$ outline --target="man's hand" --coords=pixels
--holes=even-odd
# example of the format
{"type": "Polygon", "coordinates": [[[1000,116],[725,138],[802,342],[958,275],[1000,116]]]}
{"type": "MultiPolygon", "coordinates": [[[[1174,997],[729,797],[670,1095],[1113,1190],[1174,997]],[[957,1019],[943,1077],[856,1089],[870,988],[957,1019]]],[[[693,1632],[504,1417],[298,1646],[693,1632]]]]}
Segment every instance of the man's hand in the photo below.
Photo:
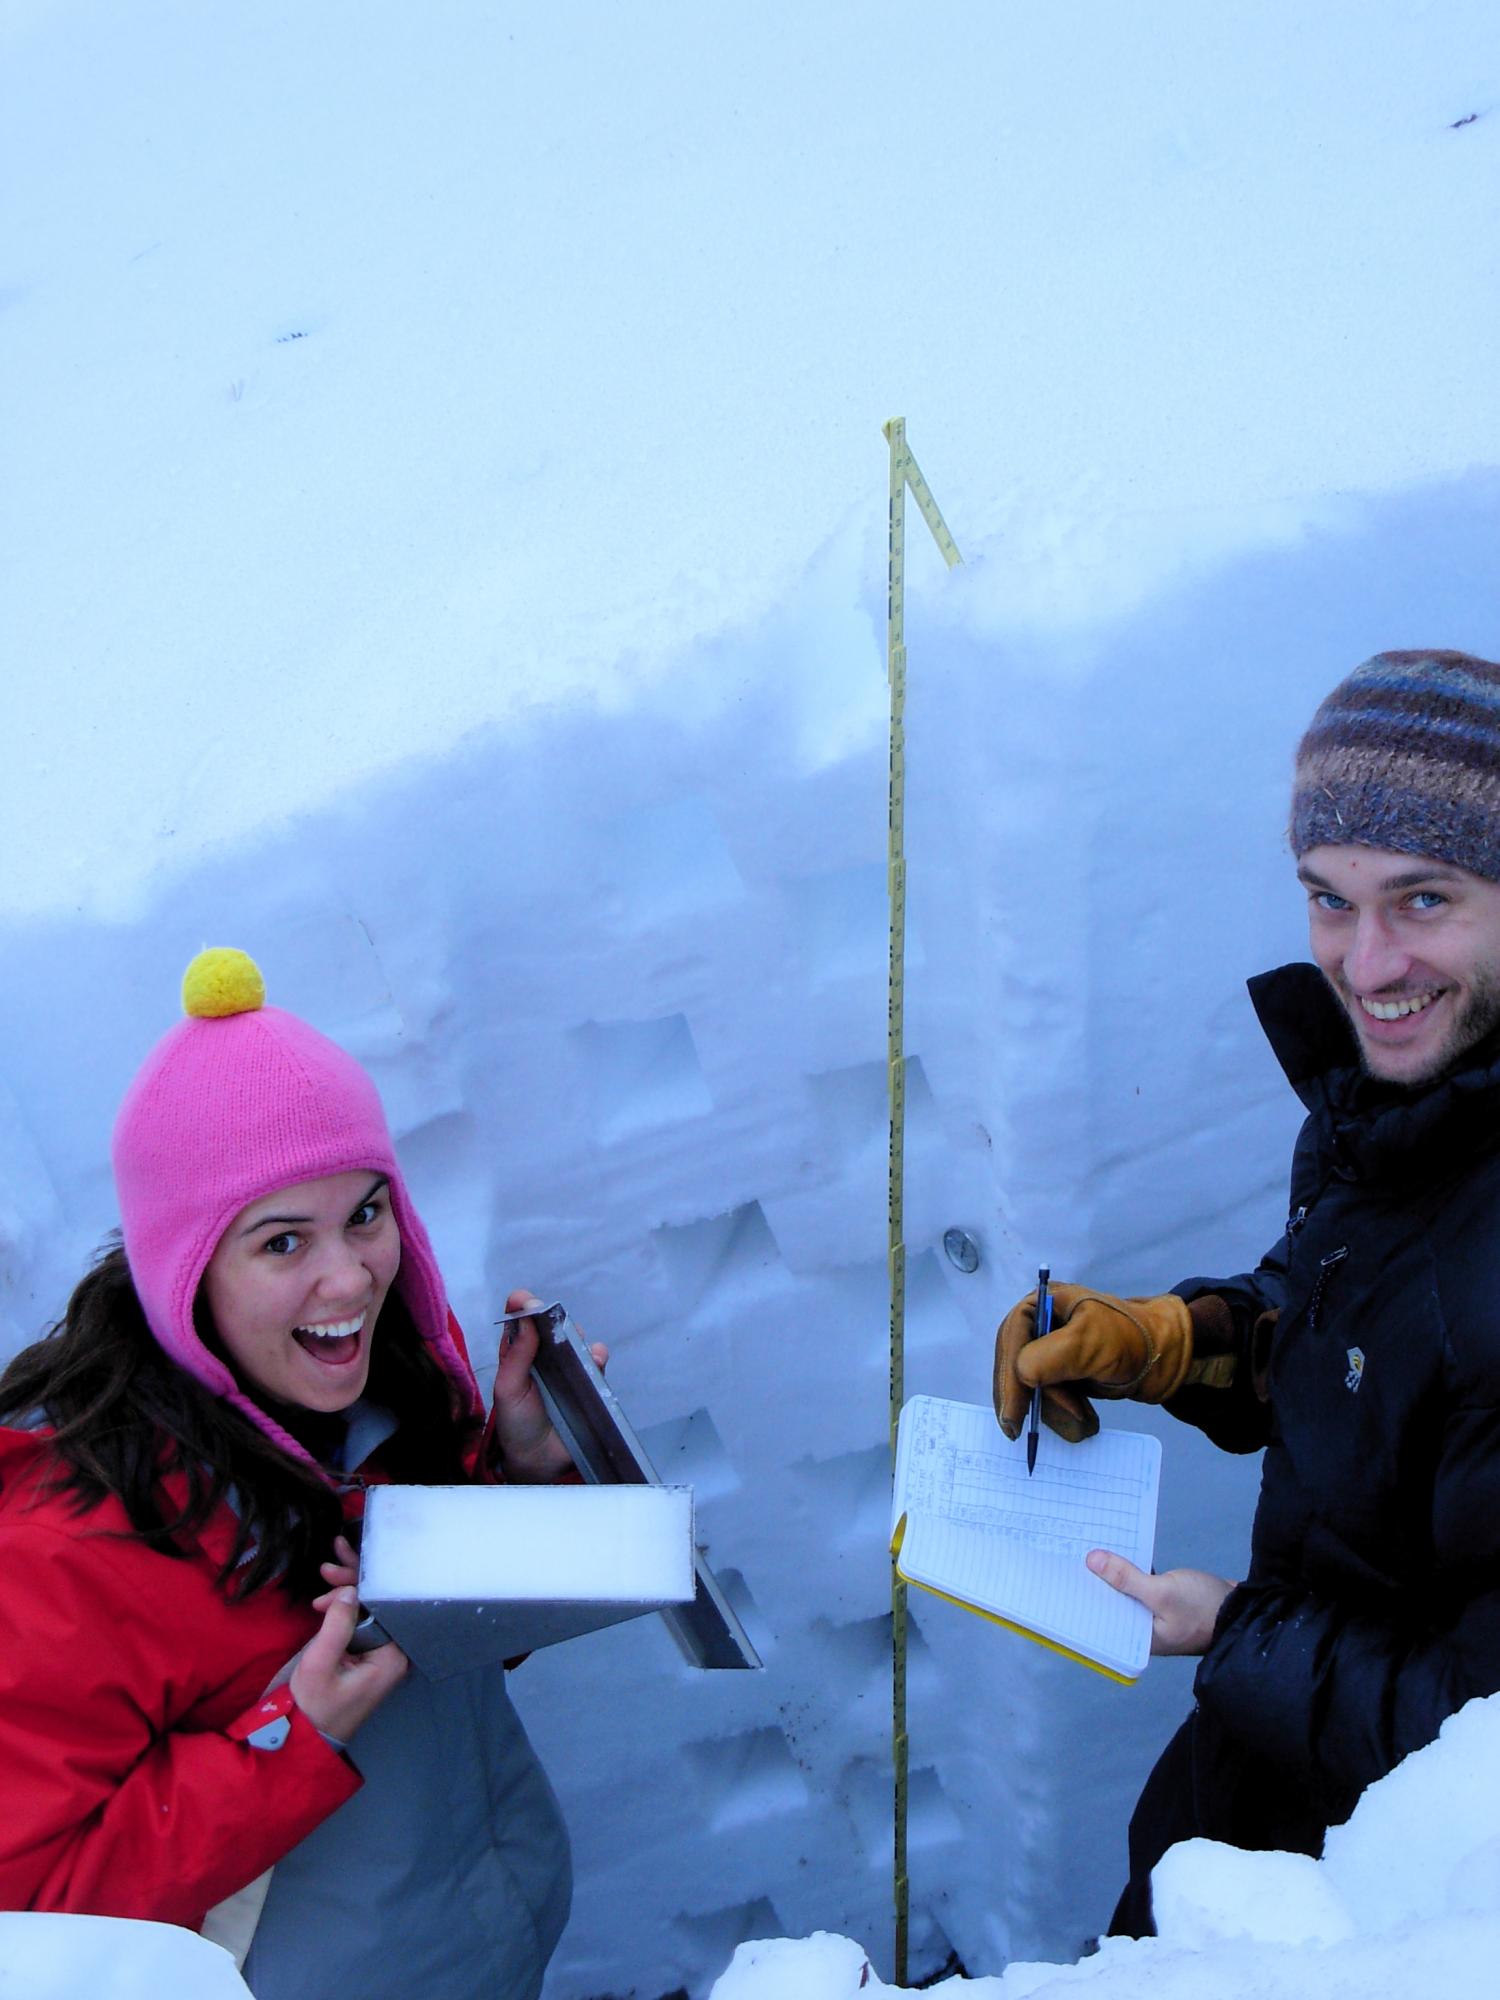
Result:
{"type": "MultiPolygon", "coordinates": [[[[323,1624],[300,1655],[289,1679],[294,1701],[320,1731],[341,1743],[348,1743],[360,1727],[401,1680],[409,1667],[407,1657],[393,1641],[356,1656],[346,1650],[359,1616],[358,1595],[352,1583],[344,1583],[312,1600],[314,1609],[324,1611],[323,1624]]],[[[342,1561],[322,1567],[344,1571],[349,1565],[342,1561]]]]}
{"type": "Polygon", "coordinates": [[[1052,1285],[1054,1330],[1041,1340],[1033,1340],[1036,1300],[1033,1292],[1012,1308],[997,1331],[994,1368],[993,1402],[1002,1431],[1014,1440],[1025,1422],[1033,1385],[1042,1387],[1042,1419],[1066,1441],[1076,1443],[1098,1431],[1098,1421],[1086,1394],[1160,1402],[1183,1384],[1193,1360],[1193,1321],[1187,1305],[1174,1295],[1125,1299],[1078,1285],[1052,1285]]]}
{"type": "MultiPolygon", "coordinates": [[[[539,1345],[539,1332],[534,1319],[524,1318],[503,1330],[494,1383],[495,1428],[501,1468],[508,1479],[520,1483],[550,1483],[572,1468],[571,1456],[552,1425],[530,1370],[539,1345]]],[[[506,1304],[506,1314],[540,1310],[543,1302],[525,1287],[510,1292],[506,1304]]],[[[608,1349],[601,1343],[590,1343],[590,1351],[600,1369],[608,1362],[608,1349]]]]}
{"type": "Polygon", "coordinates": [[[1089,1569],[1115,1589],[1145,1605],[1152,1615],[1151,1655],[1202,1655],[1210,1642],[1220,1608],[1235,1584],[1209,1573],[1184,1567],[1157,1575],[1147,1573],[1117,1554],[1095,1549],[1086,1558],[1089,1569]]]}

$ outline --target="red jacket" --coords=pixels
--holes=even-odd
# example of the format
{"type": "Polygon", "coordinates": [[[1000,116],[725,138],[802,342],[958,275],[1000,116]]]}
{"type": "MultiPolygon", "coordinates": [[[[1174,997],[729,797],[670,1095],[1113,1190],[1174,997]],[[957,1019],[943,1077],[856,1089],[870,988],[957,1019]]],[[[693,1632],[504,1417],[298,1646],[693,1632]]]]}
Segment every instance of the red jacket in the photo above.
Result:
{"type": "MultiPolygon", "coordinates": [[[[216,1584],[236,1527],[227,1507],[206,1527],[194,1552],[181,1560],[152,1550],[135,1534],[120,1503],[111,1499],[79,1516],[70,1496],[39,1496],[39,1478],[50,1462],[46,1433],[0,1429],[0,1908],[155,1919],[198,1929],[209,1909],[279,1860],[362,1785],[358,1772],[294,1706],[278,1748],[257,1748],[245,1740],[263,1718],[256,1712],[268,1686],[319,1627],[320,1616],[273,1584],[240,1601],[216,1584]]],[[[488,1478],[489,1431],[474,1452],[473,1476],[488,1478]]],[[[356,1513],[363,1494],[350,1494],[346,1511],[356,1513]]]]}
{"type": "Polygon", "coordinates": [[[242,1739],[256,1724],[254,1710],[269,1683],[317,1629],[319,1617],[275,1585],[235,1602],[214,1583],[235,1531],[227,1510],[204,1531],[197,1552],[180,1560],[152,1550],[132,1531],[122,1505],[111,1499],[79,1517],[66,1496],[37,1498],[37,1480],[49,1457],[45,1434],[0,1430],[0,1761],[5,1804],[0,1816],[0,1908],[151,1918],[198,1929],[208,1909],[270,1866],[359,1787],[357,1772],[297,1709],[279,1749],[257,1749],[242,1739]]]}

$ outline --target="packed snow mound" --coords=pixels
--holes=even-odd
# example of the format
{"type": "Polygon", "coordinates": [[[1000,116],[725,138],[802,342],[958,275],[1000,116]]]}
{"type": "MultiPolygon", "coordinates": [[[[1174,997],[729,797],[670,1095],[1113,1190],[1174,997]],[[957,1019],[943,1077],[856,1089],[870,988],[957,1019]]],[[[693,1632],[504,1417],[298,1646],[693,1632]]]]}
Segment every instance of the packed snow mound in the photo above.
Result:
{"type": "MultiPolygon", "coordinates": [[[[1485,1989],[1500,1950],[1500,1707],[1499,1695],[1472,1702],[1446,1723],[1438,1738],[1368,1790],[1347,1825],[1330,1832],[1323,1860],[1282,1853],[1248,1853],[1205,1840],[1190,1840],[1169,1851],[1152,1878],[1160,1936],[1153,1940],[1106,1939],[1097,1954],[1070,1967],[1014,1962],[998,1978],[944,1980],[927,1991],[1020,2000],[1086,1987],[1089,2000],[1394,2000],[1424,1991],[1457,2000],[1485,1989]]],[[[879,1980],[863,1947],[848,1939],[820,1932],[807,1939],[743,1943],[712,1991],[711,2000],[873,2000],[898,1991],[879,1980]]]]}
{"type": "MultiPolygon", "coordinates": [[[[846,1995],[877,1996],[900,1990],[880,1983],[863,1948],[852,1940],[821,1931],[803,1940],[759,1940],[740,1945],[730,1966],[713,1988],[710,2000],[796,2000],[843,2000],[846,1995]]],[[[970,1981],[954,1978],[928,1990],[939,1992],[962,1986],[973,1995],[1000,1994],[1003,1983],[998,1977],[970,1981]]]]}
{"type": "Polygon", "coordinates": [[[98,2000],[158,2000],[161,1993],[175,1991],[194,2000],[248,2000],[249,1992],[228,1953],[203,1937],[170,1924],[125,1919],[43,1913],[0,1913],[0,1993],[21,2000],[80,2000],[80,1996],[98,1996],[98,2000]]]}

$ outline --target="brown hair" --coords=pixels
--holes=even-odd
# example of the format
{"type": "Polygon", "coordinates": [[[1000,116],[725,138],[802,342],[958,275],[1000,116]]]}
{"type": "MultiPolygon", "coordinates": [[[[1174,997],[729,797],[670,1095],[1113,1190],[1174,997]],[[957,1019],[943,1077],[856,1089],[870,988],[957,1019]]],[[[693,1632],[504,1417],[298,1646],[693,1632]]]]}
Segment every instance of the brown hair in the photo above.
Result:
{"type": "MultiPolygon", "coordinates": [[[[235,1537],[217,1581],[244,1596],[280,1579],[295,1596],[309,1598],[325,1586],[318,1572],[344,1522],[339,1496],[313,1467],[280,1450],[258,1427],[176,1365],[153,1338],[132,1283],[124,1248],[110,1244],[76,1286],[62,1320],[44,1337],[19,1353],[0,1376],[0,1421],[45,1423],[55,1461],[50,1488],[72,1494],[81,1513],[113,1495],[120,1501],[137,1536],[167,1556],[182,1557],[220,1506],[230,1500],[237,1516],[235,1537]],[[183,1474],[187,1496],[176,1505],[162,1488],[164,1474],[183,1474]]],[[[368,1394],[398,1419],[397,1434],[380,1450],[383,1473],[414,1483],[453,1483],[463,1480],[463,1429],[456,1388],[420,1337],[396,1290],[386,1300],[372,1347],[368,1394]]],[[[315,1455],[337,1429],[336,1423],[278,1405],[275,1414],[315,1455]]]]}

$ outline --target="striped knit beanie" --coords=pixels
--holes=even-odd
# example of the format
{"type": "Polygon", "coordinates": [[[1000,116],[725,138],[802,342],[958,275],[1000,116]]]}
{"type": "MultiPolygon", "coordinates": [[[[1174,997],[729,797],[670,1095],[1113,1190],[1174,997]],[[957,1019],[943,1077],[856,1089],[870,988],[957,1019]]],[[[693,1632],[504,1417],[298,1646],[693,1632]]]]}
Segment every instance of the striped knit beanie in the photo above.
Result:
{"type": "Polygon", "coordinates": [[[153,1336],[174,1362],[296,1457],[311,1455],[244,1391],[225,1362],[203,1345],[194,1322],[194,1305],[205,1269],[224,1231],[246,1205],[284,1187],[362,1169],[386,1174],[402,1247],[396,1287],[419,1333],[481,1421],[472,1375],[452,1339],[443,1282],[424,1228],[406,1190],[375,1084],[354,1058],[294,1014],[266,1005],[259,968],[241,951],[213,947],[194,958],[183,980],[184,1017],[153,1048],[125,1094],[113,1131],[113,1166],[130,1275],[153,1336]]]}
{"type": "Polygon", "coordinates": [[[1460,652],[1411,650],[1380,653],[1356,669],[1325,699],[1297,750],[1289,841],[1297,858],[1321,844],[1356,844],[1448,862],[1492,881],[1500,881],[1500,664],[1460,652]]]}

